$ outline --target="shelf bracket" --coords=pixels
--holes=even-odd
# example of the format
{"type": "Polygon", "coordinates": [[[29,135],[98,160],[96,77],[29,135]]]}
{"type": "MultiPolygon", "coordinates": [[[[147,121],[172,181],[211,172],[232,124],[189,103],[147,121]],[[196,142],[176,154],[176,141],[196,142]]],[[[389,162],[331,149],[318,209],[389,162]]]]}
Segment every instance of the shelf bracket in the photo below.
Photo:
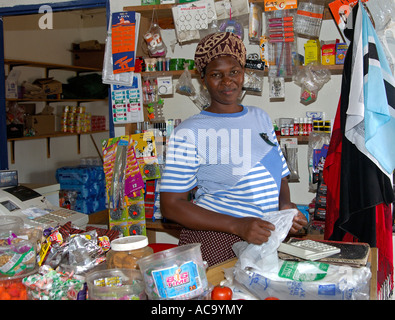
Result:
{"type": "Polygon", "coordinates": [[[46,142],[47,154],[47,158],[50,158],[51,155],[50,150],[50,137],[46,137],[46,142]]]}
{"type": "Polygon", "coordinates": [[[15,141],[10,141],[11,143],[11,163],[14,164],[15,162],[15,141]]]}
{"type": "Polygon", "coordinates": [[[80,139],[81,135],[79,133],[77,136],[77,152],[79,155],[81,151],[79,150],[81,149],[80,144],[80,139]]]}

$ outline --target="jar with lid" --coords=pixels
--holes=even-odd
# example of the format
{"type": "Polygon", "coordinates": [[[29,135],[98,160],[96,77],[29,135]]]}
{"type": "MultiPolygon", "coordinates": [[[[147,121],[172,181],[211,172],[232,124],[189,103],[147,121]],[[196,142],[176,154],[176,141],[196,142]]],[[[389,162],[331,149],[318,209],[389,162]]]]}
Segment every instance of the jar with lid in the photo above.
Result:
{"type": "Polygon", "coordinates": [[[107,267],[109,269],[119,268],[134,269],[138,269],[137,261],[141,258],[153,254],[153,249],[148,246],[148,237],[141,235],[134,235],[136,236],[121,237],[123,238],[116,239],[111,242],[111,248],[106,257],[107,267]]]}

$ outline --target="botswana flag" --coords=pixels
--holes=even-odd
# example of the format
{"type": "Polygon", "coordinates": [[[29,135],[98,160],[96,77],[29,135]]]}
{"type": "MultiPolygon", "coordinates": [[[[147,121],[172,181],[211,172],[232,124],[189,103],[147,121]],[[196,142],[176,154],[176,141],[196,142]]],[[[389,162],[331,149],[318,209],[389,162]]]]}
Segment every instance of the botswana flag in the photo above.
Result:
{"type": "Polygon", "coordinates": [[[369,243],[371,247],[378,247],[379,260],[377,280],[378,292],[381,297],[388,297],[393,289],[392,224],[391,204],[394,200],[391,175],[394,167],[395,130],[394,125],[394,82],[379,40],[363,6],[359,3],[354,8],[351,14],[354,27],[345,31],[346,36],[351,40],[346,57],[344,66],[340,99],[323,175],[328,188],[325,230],[325,238],[338,241],[356,241],[369,243]]]}

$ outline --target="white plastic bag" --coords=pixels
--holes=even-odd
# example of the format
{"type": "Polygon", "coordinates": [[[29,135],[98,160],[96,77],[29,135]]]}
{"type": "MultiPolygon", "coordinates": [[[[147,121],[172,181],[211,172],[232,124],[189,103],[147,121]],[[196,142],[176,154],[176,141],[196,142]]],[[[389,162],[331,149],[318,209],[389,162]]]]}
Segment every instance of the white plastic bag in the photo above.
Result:
{"type": "Polygon", "coordinates": [[[297,262],[278,259],[278,247],[287,235],[292,225],[293,218],[297,212],[295,208],[266,214],[263,219],[275,225],[276,229],[272,233],[268,242],[261,245],[256,245],[240,242],[234,244],[233,249],[238,259],[234,268],[234,281],[244,286],[254,296],[260,299],[271,297],[290,300],[296,299],[300,300],[307,299],[344,300],[362,300],[369,299],[369,281],[371,277],[371,271],[368,267],[356,268],[348,266],[340,266],[317,262],[305,261],[297,262]]]}
{"type": "Polygon", "coordinates": [[[370,296],[369,282],[371,277],[371,270],[367,267],[355,268],[348,266],[331,265],[317,262],[313,263],[305,261],[303,262],[284,261],[280,260],[281,264],[281,271],[277,275],[257,271],[235,268],[234,273],[234,280],[242,285],[255,296],[261,299],[265,299],[269,297],[275,297],[281,300],[368,300],[370,296]]]}
{"type": "Polygon", "coordinates": [[[233,250],[238,258],[236,265],[236,267],[241,268],[243,270],[247,268],[270,272],[278,272],[279,266],[279,262],[277,250],[282,241],[284,240],[292,226],[293,217],[298,213],[297,209],[289,209],[287,210],[275,211],[264,214],[262,219],[271,223],[275,226],[275,230],[271,234],[268,241],[260,245],[250,244],[246,242],[238,242],[233,245],[233,250]]]}

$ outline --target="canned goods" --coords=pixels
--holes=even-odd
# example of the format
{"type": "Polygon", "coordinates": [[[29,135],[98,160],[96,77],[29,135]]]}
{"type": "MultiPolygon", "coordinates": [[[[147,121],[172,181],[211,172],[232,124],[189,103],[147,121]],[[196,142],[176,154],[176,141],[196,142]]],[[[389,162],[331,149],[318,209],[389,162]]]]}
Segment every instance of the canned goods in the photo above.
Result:
{"type": "Polygon", "coordinates": [[[156,42],[158,45],[162,43],[162,40],[160,34],[154,34],[153,38],[156,42]]]}
{"type": "Polygon", "coordinates": [[[151,43],[152,40],[153,42],[153,38],[154,39],[152,34],[148,32],[148,34],[147,32],[144,36],[145,41],[149,44],[151,43]]]}

